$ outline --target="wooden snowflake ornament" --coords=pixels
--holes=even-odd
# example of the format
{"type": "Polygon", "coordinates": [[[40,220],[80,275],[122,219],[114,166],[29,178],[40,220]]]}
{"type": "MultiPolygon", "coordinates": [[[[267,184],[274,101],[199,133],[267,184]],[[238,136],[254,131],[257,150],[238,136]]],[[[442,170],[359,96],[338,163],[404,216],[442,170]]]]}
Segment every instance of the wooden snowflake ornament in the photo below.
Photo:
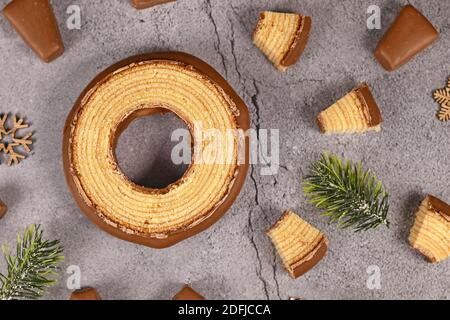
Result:
{"type": "Polygon", "coordinates": [[[446,121],[450,120],[450,76],[447,83],[447,87],[440,89],[436,90],[433,95],[434,98],[436,102],[438,102],[441,106],[441,108],[438,114],[438,118],[442,121],[446,121]]]}
{"type": "Polygon", "coordinates": [[[0,156],[2,152],[6,159],[7,157],[7,162],[8,166],[15,164],[19,164],[31,151],[31,146],[33,143],[32,138],[32,133],[27,133],[23,136],[19,135],[18,130],[29,128],[29,125],[25,122],[23,118],[18,118],[15,114],[13,117],[11,126],[8,126],[7,122],[8,118],[8,114],[0,115],[0,156]]]}

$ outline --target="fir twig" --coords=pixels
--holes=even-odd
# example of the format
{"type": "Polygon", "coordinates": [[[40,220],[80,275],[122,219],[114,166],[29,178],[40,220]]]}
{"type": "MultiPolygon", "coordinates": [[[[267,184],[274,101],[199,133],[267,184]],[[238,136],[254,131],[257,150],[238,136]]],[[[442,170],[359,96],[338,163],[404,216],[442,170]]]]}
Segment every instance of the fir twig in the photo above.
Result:
{"type": "Polygon", "coordinates": [[[331,222],[337,222],[341,228],[346,228],[351,227],[358,231],[366,230],[375,228],[382,224],[389,227],[389,222],[387,216],[389,209],[388,198],[388,194],[384,189],[382,185],[370,171],[365,171],[360,163],[352,164],[348,160],[344,162],[336,156],[323,153],[321,159],[314,164],[310,175],[306,177],[303,183],[303,189],[305,194],[309,197],[312,204],[319,208],[324,210],[323,215],[329,217],[331,222]]]}
{"type": "Polygon", "coordinates": [[[46,288],[55,284],[56,280],[54,279],[57,274],[57,265],[65,259],[62,255],[63,248],[58,240],[51,241],[43,239],[43,232],[39,226],[32,225],[24,231],[23,236],[18,235],[15,256],[11,253],[7,245],[3,245],[2,249],[7,265],[7,275],[0,273],[0,281],[1,285],[0,292],[0,300],[25,299],[37,299],[43,296],[46,292],[46,288]]]}

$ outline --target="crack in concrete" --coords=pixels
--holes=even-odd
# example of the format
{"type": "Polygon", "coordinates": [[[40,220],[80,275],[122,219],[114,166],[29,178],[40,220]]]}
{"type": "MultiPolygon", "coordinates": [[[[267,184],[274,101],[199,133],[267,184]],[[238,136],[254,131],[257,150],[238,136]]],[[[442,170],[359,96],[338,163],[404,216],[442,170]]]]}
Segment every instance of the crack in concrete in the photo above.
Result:
{"type": "Polygon", "coordinates": [[[230,24],[231,38],[230,36],[231,55],[232,55],[236,73],[238,77],[239,82],[242,88],[242,91],[243,95],[246,95],[245,90],[245,82],[243,77],[238,67],[238,63],[235,48],[235,32],[233,24],[233,23],[228,16],[228,20],[230,24]]]}
{"type": "Polygon", "coordinates": [[[220,49],[221,45],[221,42],[217,26],[217,24],[213,16],[211,1],[212,0],[206,0],[207,7],[206,8],[206,12],[213,26],[214,34],[215,32],[216,41],[214,41],[214,45],[215,51],[219,54],[221,61],[222,66],[226,77],[228,76],[228,70],[226,64],[226,60],[224,55],[220,49]]]}
{"type": "Polygon", "coordinates": [[[275,283],[276,291],[278,297],[281,301],[280,287],[276,274],[276,266],[277,268],[276,259],[276,251],[274,247],[272,251],[273,255],[272,266],[273,278],[275,283]]]}
{"type": "Polygon", "coordinates": [[[252,33],[249,29],[244,21],[239,14],[242,10],[239,9],[232,4],[230,4],[230,6],[236,18],[244,28],[247,32],[248,33],[252,33]]]}
{"type": "Polygon", "coordinates": [[[259,191],[256,179],[254,175],[255,167],[255,165],[252,165],[251,167],[250,178],[252,181],[255,189],[255,193],[254,200],[256,205],[259,206],[259,191]]]}
{"type": "MultiPolygon", "coordinates": [[[[260,89],[257,81],[254,77],[247,79],[253,83],[254,93],[251,95],[248,94],[245,84],[246,79],[241,72],[237,58],[235,42],[235,30],[233,22],[228,15],[227,17],[230,25],[231,36],[230,34],[230,40],[231,54],[233,59],[235,71],[237,75],[239,83],[242,88],[242,95],[249,98],[254,108],[254,119],[252,116],[252,122],[256,130],[258,145],[260,140],[259,132],[261,124],[261,107],[258,98],[260,94],[260,89]]],[[[248,219],[249,239],[255,251],[258,263],[256,269],[256,273],[262,284],[266,298],[270,298],[268,281],[263,276],[262,272],[263,268],[260,251],[255,240],[255,231],[252,220],[254,209],[249,211],[248,219]]],[[[255,174],[256,170],[256,165],[251,165],[250,178],[253,183],[255,191],[254,201],[257,209],[258,207],[263,214],[264,220],[269,223],[268,217],[265,211],[261,208],[260,201],[260,192],[257,179],[255,174]]],[[[276,296],[281,300],[280,287],[276,274],[276,253],[274,247],[271,252],[273,257],[270,264],[272,269],[273,279],[275,283],[276,296]]],[[[232,5],[231,7],[237,18],[238,16],[236,10],[232,5]]],[[[245,25],[242,21],[240,21],[244,28],[248,31],[245,25]]]]}
{"type": "Polygon", "coordinates": [[[251,96],[251,100],[253,105],[255,109],[255,124],[256,132],[258,143],[259,145],[259,140],[260,120],[260,108],[258,100],[258,96],[260,93],[260,92],[259,88],[255,79],[252,79],[254,88],[255,89],[255,93],[251,96]]]}
{"type": "MultiPolygon", "coordinates": [[[[275,283],[276,294],[281,301],[280,289],[279,282],[278,284],[278,279],[276,275],[276,257],[277,253],[275,248],[273,245],[272,248],[271,253],[273,258],[271,262],[272,272],[272,276],[275,283]]],[[[261,212],[263,213],[263,217],[267,224],[268,226],[270,222],[267,214],[265,210],[264,210],[260,207],[261,212]]]]}
{"type": "MultiPolygon", "coordinates": [[[[270,299],[267,281],[264,278],[262,274],[263,265],[261,259],[260,252],[255,240],[255,231],[252,220],[253,209],[249,211],[248,218],[249,239],[252,246],[255,252],[258,263],[256,267],[256,274],[258,278],[261,282],[263,286],[264,292],[266,299],[270,299]]],[[[239,83],[242,88],[241,92],[243,96],[248,96],[246,90],[245,83],[245,79],[240,71],[237,57],[236,53],[235,42],[235,32],[233,23],[227,15],[230,25],[231,36],[230,39],[231,54],[233,58],[234,65],[235,71],[237,75],[239,83]]],[[[259,197],[259,190],[257,181],[255,175],[255,167],[253,164],[251,167],[250,178],[253,183],[255,191],[254,201],[256,205],[256,208],[260,208],[259,197]]],[[[251,99],[252,101],[258,97],[252,95],[251,99]]],[[[257,126],[259,129],[259,109],[258,112],[258,121],[257,126]]]]}
{"type": "MultiPolygon", "coordinates": [[[[259,145],[259,132],[261,124],[260,110],[261,110],[258,100],[258,97],[260,93],[260,90],[255,79],[252,79],[254,90],[255,88],[255,93],[251,96],[251,100],[253,105],[255,109],[255,125],[257,132],[256,134],[258,143],[259,145]]],[[[255,165],[253,165],[251,172],[251,178],[254,183],[255,189],[255,203],[260,209],[263,214],[264,220],[269,224],[269,220],[266,212],[261,207],[259,201],[259,189],[254,175],[255,169],[255,165]]],[[[271,252],[273,257],[271,265],[272,271],[273,279],[275,283],[276,293],[279,299],[281,300],[280,292],[280,288],[276,274],[276,253],[274,247],[271,252]]],[[[259,252],[255,242],[254,248],[257,252],[259,252]]],[[[277,184],[277,180],[273,174],[272,176],[277,184]]]]}
{"type": "Polygon", "coordinates": [[[250,234],[249,238],[251,243],[255,250],[256,256],[258,262],[258,266],[256,269],[256,273],[258,277],[262,283],[265,295],[267,300],[269,300],[270,299],[267,282],[262,275],[262,263],[257,245],[255,241],[255,236],[254,238],[255,231],[253,226],[252,217],[253,210],[250,210],[248,217],[248,222],[249,234],[250,234]]]}
{"type": "Polygon", "coordinates": [[[258,80],[254,80],[259,84],[257,85],[265,87],[272,89],[283,89],[287,87],[294,87],[300,85],[304,83],[322,83],[326,80],[320,79],[297,79],[296,82],[290,83],[286,83],[283,85],[275,85],[269,82],[270,83],[263,82],[258,80]]]}

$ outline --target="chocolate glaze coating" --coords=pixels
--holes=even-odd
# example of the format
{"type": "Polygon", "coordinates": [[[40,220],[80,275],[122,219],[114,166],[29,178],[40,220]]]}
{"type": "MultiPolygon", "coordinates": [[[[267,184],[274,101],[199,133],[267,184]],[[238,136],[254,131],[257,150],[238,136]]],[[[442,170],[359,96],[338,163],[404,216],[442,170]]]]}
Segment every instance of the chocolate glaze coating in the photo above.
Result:
{"type": "Polygon", "coordinates": [[[357,88],[355,90],[358,95],[358,96],[362,102],[366,105],[370,117],[367,121],[370,128],[371,127],[379,125],[382,123],[382,118],[380,110],[367,84],[363,83],[357,88]]]}
{"type": "Polygon", "coordinates": [[[437,212],[446,219],[450,221],[450,205],[449,205],[443,201],[431,195],[428,195],[429,201],[429,209],[437,212]]]}
{"type": "Polygon", "coordinates": [[[319,128],[320,133],[326,133],[326,131],[323,123],[321,119],[321,115],[319,114],[316,118],[316,123],[319,128]]]}
{"type": "Polygon", "coordinates": [[[75,290],[72,294],[71,293],[70,300],[102,300],[101,297],[96,289],[91,287],[86,287],[78,290],[75,290]]]}
{"type": "MultiPolygon", "coordinates": [[[[360,101],[366,106],[368,114],[367,124],[369,127],[373,127],[379,125],[383,122],[381,112],[371,92],[369,86],[365,83],[363,83],[351,91],[355,91],[360,101]]],[[[325,133],[326,131],[323,123],[322,122],[321,115],[320,113],[316,119],[316,122],[318,126],[321,133],[325,133]]]]}
{"type": "Polygon", "coordinates": [[[328,249],[328,241],[326,237],[323,237],[323,238],[319,244],[319,248],[316,251],[312,258],[306,261],[300,265],[295,268],[294,268],[292,276],[295,278],[297,278],[301,276],[310,270],[322,260],[326,254],[328,249]]]}
{"type": "Polygon", "coordinates": [[[173,298],[173,300],[206,300],[204,297],[192,289],[189,285],[185,285],[173,298]]]}
{"type": "Polygon", "coordinates": [[[307,44],[309,38],[309,34],[311,30],[312,21],[311,17],[307,16],[302,16],[302,20],[298,32],[297,37],[294,44],[291,48],[286,54],[281,62],[281,65],[286,67],[290,66],[294,64],[298,61],[304,50],[307,44]]]}
{"type": "Polygon", "coordinates": [[[4,15],[33,51],[45,62],[49,62],[61,55],[64,51],[64,46],[52,8],[48,0],[12,0],[3,10],[4,15]]]}
{"type": "Polygon", "coordinates": [[[0,219],[6,214],[8,209],[5,203],[0,200],[0,219]]]}
{"type": "MultiPolygon", "coordinates": [[[[71,143],[71,126],[74,119],[82,106],[81,102],[84,96],[94,87],[103,81],[116,70],[138,62],[153,60],[169,60],[178,61],[192,66],[197,70],[207,76],[224,90],[236,105],[240,113],[236,118],[239,128],[245,131],[250,128],[250,121],[248,109],[243,101],[221,75],[205,62],[189,54],[178,52],[158,52],[134,56],[123,60],[113,65],[102,72],[94,78],[81,94],[75,104],[68,117],[64,128],[63,141],[63,161],[65,177],[71,192],[76,202],[81,210],[92,222],[105,231],[121,239],[155,248],[165,248],[173,245],[206,229],[219,220],[231,206],[237,197],[245,181],[249,165],[249,138],[245,137],[245,159],[244,163],[238,165],[236,178],[228,194],[220,205],[217,206],[209,217],[203,221],[187,230],[181,230],[170,234],[165,238],[156,238],[134,234],[130,234],[110,225],[100,218],[95,209],[84,201],[77,188],[75,178],[70,171],[71,165],[70,155],[71,143]]],[[[133,119],[128,118],[126,124],[121,124],[119,130],[124,130],[133,119]]],[[[143,115],[136,114],[135,117],[143,115]]]]}
{"type": "Polygon", "coordinates": [[[144,9],[161,4],[167,3],[170,2],[174,2],[177,0],[132,0],[132,2],[133,6],[137,9],[144,9]]]}
{"type": "Polygon", "coordinates": [[[410,5],[406,5],[401,11],[393,23],[384,35],[377,47],[374,53],[375,57],[383,67],[388,71],[393,71],[406,63],[421,51],[427,47],[438,38],[438,32],[422,13],[410,5]]]}

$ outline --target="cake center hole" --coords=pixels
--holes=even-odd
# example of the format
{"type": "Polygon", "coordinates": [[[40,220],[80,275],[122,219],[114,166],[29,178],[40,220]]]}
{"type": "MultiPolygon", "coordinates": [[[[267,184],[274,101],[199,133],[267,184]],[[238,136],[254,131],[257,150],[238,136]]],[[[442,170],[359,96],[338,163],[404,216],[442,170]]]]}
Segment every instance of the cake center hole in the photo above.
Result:
{"type": "Polygon", "coordinates": [[[172,158],[172,151],[175,146],[179,145],[181,140],[171,141],[172,133],[179,129],[189,132],[186,123],[173,113],[169,112],[164,113],[156,112],[156,113],[134,119],[124,131],[120,135],[117,141],[115,152],[117,162],[124,175],[126,175],[130,180],[139,185],[147,188],[160,189],[164,188],[180,179],[188,169],[189,165],[188,163],[175,164],[172,158]]]}

